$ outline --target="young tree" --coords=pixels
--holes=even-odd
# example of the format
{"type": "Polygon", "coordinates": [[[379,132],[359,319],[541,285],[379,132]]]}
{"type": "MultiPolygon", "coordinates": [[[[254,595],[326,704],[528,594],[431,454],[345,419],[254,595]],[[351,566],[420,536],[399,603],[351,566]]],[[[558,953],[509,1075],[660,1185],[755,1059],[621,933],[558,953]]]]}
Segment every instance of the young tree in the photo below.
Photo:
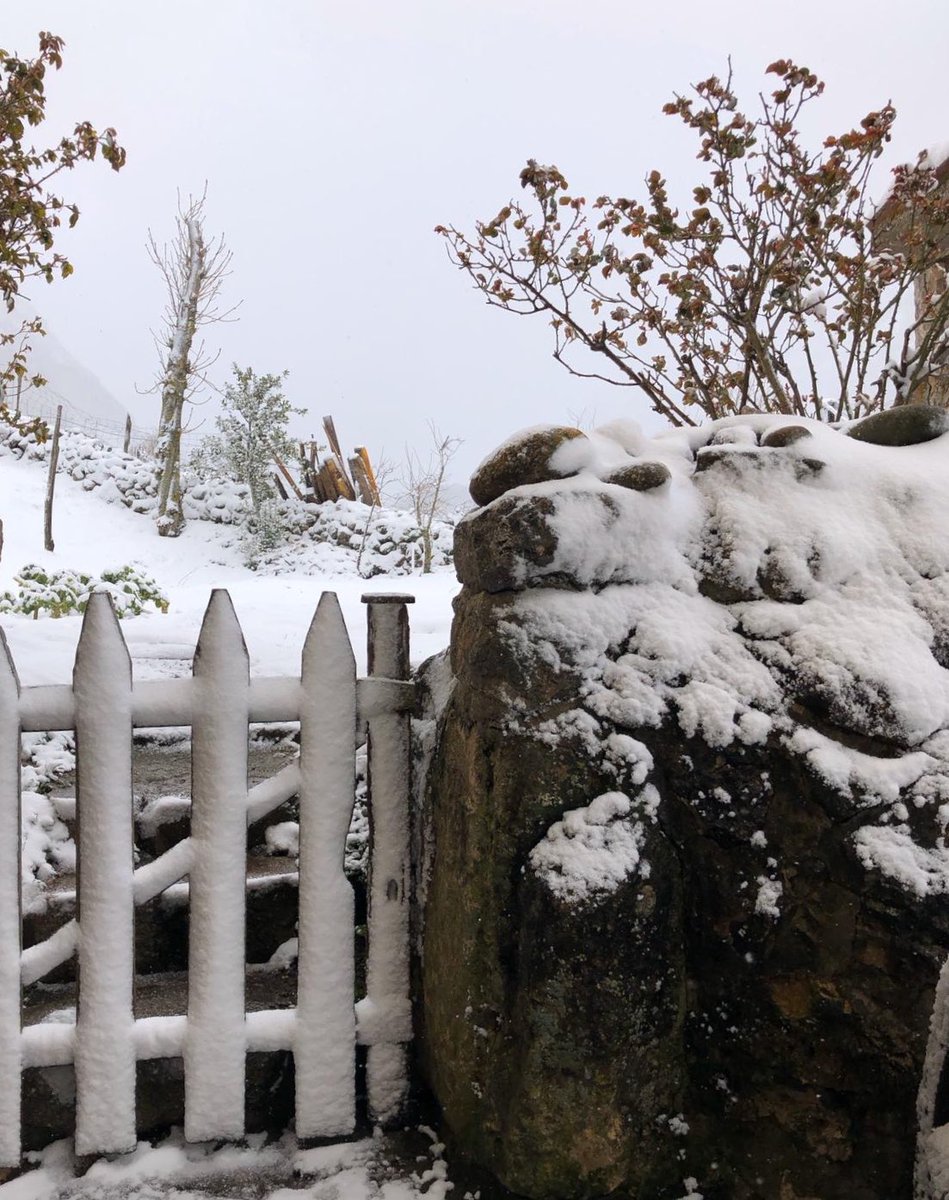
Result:
{"type": "MultiPolygon", "coordinates": [[[[65,222],[71,229],[79,219],[79,210],[52,190],[51,181],[80,162],[95,160],[99,154],[117,172],[125,163],[126,153],[116,142],[116,130],[109,128],[100,133],[87,121],[76,125],[72,135],[42,149],[27,141],[27,128],[39,126],[46,117],[46,71],[62,67],[63,40],[47,32],[39,33],[39,53],[34,59],[21,59],[0,48],[0,299],[8,314],[13,312],[25,281],[39,277],[50,283],[56,278],[67,278],[74,269],[66,257],[53,249],[56,232],[65,222]]],[[[44,333],[41,318],[31,317],[0,333],[0,386],[21,380],[28,375],[27,358],[30,336],[44,333]]]]}
{"type": "Polygon", "coordinates": [[[572,193],[559,169],[530,160],[519,178],[530,201],[511,201],[470,237],[449,226],[436,229],[447,238],[450,256],[492,304],[512,313],[548,315],[554,338],[554,357],[574,374],[644,390],[656,412],[678,425],[745,411],[771,411],[839,420],[916,399],[948,353],[949,290],[930,287],[914,316],[911,300],[915,282],[944,264],[949,248],[949,201],[926,157],[895,170],[885,228],[873,226],[871,171],[890,135],[896,112],[889,104],[815,150],[805,149],[799,134],[802,110],[821,95],[824,85],[808,70],[783,59],[767,69],[780,83],[761,103],[761,115],[751,119],[741,111],[730,79],[709,78],[664,107],[696,134],[708,173],[682,208],[673,203],[658,170],[647,176],[645,202],[603,195],[592,203],[572,193]],[[900,239],[887,235],[898,225],[900,239]]]}
{"type": "Polygon", "coordinates": [[[263,504],[276,498],[272,483],[275,454],[285,460],[295,455],[295,446],[287,431],[291,415],[303,415],[307,410],[292,406],[281,388],[289,373],[257,375],[250,367],[244,369],[232,364],[233,380],[225,385],[222,400],[222,413],[216,420],[218,433],[205,439],[196,460],[207,469],[249,486],[253,512],[259,516],[263,504]]]}
{"type": "Polygon", "coordinates": [[[162,398],[156,452],[160,473],[158,495],[158,531],[161,536],[178,536],[184,525],[180,471],[181,441],[185,406],[206,381],[206,370],[216,361],[217,355],[207,353],[203,342],[195,342],[198,331],[204,326],[228,319],[235,307],[223,312],[217,307],[221,288],[230,271],[231,253],[226,247],[222,236],[208,242],[204,230],[204,194],[199,200],[190,199],[186,208],[179,204],[174,241],[160,248],[150,232],[148,241],[149,255],[162,274],[166,286],[167,302],[160,335],[156,336],[161,366],[155,386],[162,398]]]}
{"type": "Polygon", "coordinates": [[[444,501],[443,494],[447,467],[461,444],[461,439],[443,435],[433,422],[429,422],[431,445],[428,456],[424,461],[416,451],[406,447],[405,469],[401,482],[404,495],[421,533],[423,556],[423,574],[431,573],[433,553],[432,529],[435,519],[444,513],[444,501]]]}

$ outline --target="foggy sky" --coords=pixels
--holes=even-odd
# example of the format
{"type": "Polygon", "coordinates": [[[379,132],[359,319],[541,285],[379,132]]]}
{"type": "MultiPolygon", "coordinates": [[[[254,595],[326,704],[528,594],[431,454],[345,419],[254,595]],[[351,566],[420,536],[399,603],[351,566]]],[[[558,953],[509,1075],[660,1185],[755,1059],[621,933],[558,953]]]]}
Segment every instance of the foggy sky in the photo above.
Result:
{"type": "Polygon", "coordinates": [[[461,479],[499,441],[519,427],[546,421],[634,418],[656,428],[644,399],[629,389],[571,379],[553,360],[544,318],[516,318],[489,308],[449,262],[433,227],[442,221],[469,230],[513,195],[526,158],[556,163],[580,193],[643,193],[642,178],[656,166],[684,190],[700,179],[692,142],[660,106],[692,81],[732,68],[747,111],[772,59],[792,56],[828,81],[814,135],[841,131],[891,98],[900,113],[887,164],[913,158],[920,148],[949,140],[944,78],[949,39],[949,6],[943,1],[816,0],[657,4],[600,0],[308,0],[168,0],[148,6],[113,0],[7,0],[0,21],[0,46],[25,56],[35,53],[37,31],[47,29],[66,39],[64,69],[48,80],[49,118],[35,135],[48,144],[81,119],[117,127],[129,165],[117,176],[105,165],[82,166],[59,180],[60,192],[82,208],[78,228],[56,241],[77,269],[69,281],[27,290],[58,336],[144,425],[157,420],[157,400],[135,392],[151,384],[157,360],[151,337],[163,305],[162,283],[144,248],[149,228],[160,242],[172,237],[177,194],[208,192],[206,232],[224,234],[234,257],[224,302],[242,302],[237,323],[208,329],[207,344],[222,351],[213,378],[223,383],[232,360],[261,372],[289,370],[288,395],[311,413],[294,428],[301,437],[317,432],[322,414],[332,412],[345,447],[358,443],[398,460],[405,444],[425,445],[427,420],[464,439],[455,474],[461,479]]]}

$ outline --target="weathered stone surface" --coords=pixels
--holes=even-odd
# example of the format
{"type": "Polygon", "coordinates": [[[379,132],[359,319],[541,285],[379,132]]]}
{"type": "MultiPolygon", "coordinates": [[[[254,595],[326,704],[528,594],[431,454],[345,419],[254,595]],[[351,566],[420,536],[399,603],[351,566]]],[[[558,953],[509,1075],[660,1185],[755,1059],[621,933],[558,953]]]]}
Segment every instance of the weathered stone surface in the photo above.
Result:
{"type": "Polygon", "coordinates": [[[578,554],[576,529],[582,527],[589,535],[589,546],[596,544],[603,531],[629,515],[622,503],[625,497],[607,489],[595,490],[591,488],[539,496],[510,495],[470,514],[455,527],[454,564],[459,580],[477,590],[493,593],[525,589],[539,583],[549,587],[576,589],[589,586],[595,577],[611,578],[619,565],[610,554],[599,560],[593,552],[578,554]],[[575,530],[569,553],[561,553],[561,539],[557,529],[559,515],[569,510],[575,530]]]}
{"type": "Polygon", "coordinates": [[[798,480],[808,478],[820,473],[826,464],[822,461],[811,457],[789,457],[778,453],[778,448],[773,444],[753,449],[724,446],[701,447],[696,456],[695,472],[703,472],[713,468],[729,470],[736,473],[745,470],[787,469],[789,465],[798,480]]]}
{"type": "Polygon", "coordinates": [[[761,446],[777,448],[788,446],[813,437],[812,432],[804,426],[794,425],[785,425],[769,431],[761,438],[761,446]]]}
{"type": "Polygon", "coordinates": [[[431,777],[429,816],[438,850],[428,888],[423,960],[422,1047],[424,1066],[456,1145],[515,1191],[528,1196],[584,1197],[604,1194],[622,1185],[648,1186],[674,1168],[677,1140],[655,1114],[679,1112],[683,1078],[681,1032],[685,986],[677,928],[681,901],[674,852],[656,827],[643,850],[656,869],[647,881],[636,876],[605,897],[576,908],[559,902],[529,868],[528,854],[562,812],[616,786],[616,779],[582,753],[578,740],[555,749],[504,720],[528,696],[531,709],[550,716],[564,710],[562,696],[571,683],[539,663],[527,664],[498,629],[512,618],[511,600],[466,593],[457,608],[452,657],[461,676],[443,723],[431,777]]]}
{"type": "Polygon", "coordinates": [[[549,465],[550,458],[559,447],[569,440],[585,437],[581,430],[569,427],[552,426],[527,433],[527,434],[502,446],[480,466],[471,479],[469,486],[470,495],[477,505],[486,505],[497,499],[507,491],[518,486],[543,482],[561,477],[549,465]]]}
{"type": "Polygon", "coordinates": [[[460,581],[470,583],[479,590],[494,592],[522,587],[528,566],[546,566],[553,561],[558,539],[549,518],[554,511],[554,500],[549,497],[517,497],[505,497],[489,508],[471,514],[456,527],[454,557],[455,569],[460,581]]]}
{"type": "Polygon", "coordinates": [[[553,821],[605,789],[632,787],[603,769],[578,736],[551,745],[540,734],[545,721],[583,705],[579,679],[518,651],[516,601],[464,591],[458,605],[452,648],[456,685],[443,718],[426,800],[438,850],[427,894],[421,1015],[423,1064],[456,1147],[526,1197],[586,1198],[617,1189],[635,1200],[671,1195],[685,1173],[698,1177],[709,1200],[772,1200],[785,1195],[835,1200],[908,1200],[912,1195],[916,1100],[937,976],[949,950],[949,915],[937,898],[919,904],[857,863],[850,841],[858,804],[842,809],[840,797],[775,738],[759,745],[713,749],[672,725],[632,731],[659,764],[660,816],[642,851],[651,868],[594,903],[564,905],[530,872],[529,853],[553,821]],[[765,880],[776,883],[780,921],[755,902],[765,880]],[[779,847],[780,867],[768,868],[769,847],[779,847]],[[688,1125],[687,1139],[674,1132],[678,1113],[688,1125]]]}
{"type": "Polygon", "coordinates": [[[648,491],[659,487],[668,482],[672,476],[669,469],[663,462],[635,462],[614,472],[607,477],[606,482],[638,491],[648,491]]]}
{"type": "Polygon", "coordinates": [[[912,404],[891,408],[871,415],[849,427],[845,432],[847,436],[869,443],[888,446],[905,446],[930,441],[949,431],[949,413],[943,408],[912,404]]]}

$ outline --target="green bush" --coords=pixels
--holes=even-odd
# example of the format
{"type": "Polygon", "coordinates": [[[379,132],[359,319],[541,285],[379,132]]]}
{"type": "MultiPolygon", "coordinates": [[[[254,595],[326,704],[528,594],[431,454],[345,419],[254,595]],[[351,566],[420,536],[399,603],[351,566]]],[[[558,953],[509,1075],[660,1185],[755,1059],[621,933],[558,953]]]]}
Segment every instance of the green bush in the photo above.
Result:
{"type": "Polygon", "coordinates": [[[28,564],[14,577],[19,590],[0,594],[0,612],[32,615],[36,620],[41,614],[55,618],[84,612],[90,596],[95,590],[106,590],[111,594],[117,616],[140,615],[151,603],[157,611],[168,612],[168,601],[154,580],[132,565],[104,572],[97,579],[85,573],[66,569],[48,571],[36,564],[28,564]]]}

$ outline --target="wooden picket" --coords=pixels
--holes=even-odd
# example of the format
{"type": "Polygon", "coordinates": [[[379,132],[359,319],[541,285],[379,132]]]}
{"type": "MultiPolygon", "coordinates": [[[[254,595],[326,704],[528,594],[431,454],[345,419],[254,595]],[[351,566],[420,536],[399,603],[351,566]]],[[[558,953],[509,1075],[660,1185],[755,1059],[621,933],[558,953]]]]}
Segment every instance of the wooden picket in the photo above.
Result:
{"type": "Polygon", "coordinates": [[[242,1137],[244,1128],[245,1033],[244,1028],[246,856],[249,658],[237,617],[227,592],[217,589],[213,592],[199,635],[194,658],[195,708],[192,723],[192,806],[191,829],[193,864],[190,873],[188,1024],[185,1051],[185,1134],[191,1141],[242,1137]]]}
{"type": "Polygon", "coordinates": [[[134,955],[131,675],[131,662],[110,598],[105,592],[90,597],[77,649],[73,688],[76,702],[78,914],[80,931],[79,979],[75,1061],[77,1097],[76,1153],[128,1151],[135,1148],[134,955]]]}
{"type": "Polygon", "coordinates": [[[354,943],[347,931],[353,926],[354,902],[352,888],[343,871],[346,837],[350,823],[355,775],[356,668],[339,604],[334,594],[322,596],[304,645],[300,723],[301,751],[299,890],[298,1031],[295,1046],[298,1080],[296,1092],[296,1126],[299,1137],[331,1136],[352,1130],[355,1118],[355,1089],[351,1049],[355,1033],[354,1010],[340,1000],[353,995],[355,970],[354,943]],[[333,924],[319,920],[320,912],[337,911],[341,918],[333,924]]]}
{"type": "MultiPolygon", "coordinates": [[[[323,594],[306,638],[300,677],[250,680],[243,634],[227,592],[212,593],[198,642],[193,679],[132,684],[128,652],[108,594],[94,594],[84,616],[72,686],[22,688],[0,630],[0,1075],[8,1082],[26,1068],[74,1064],[76,1072],[76,1149],[81,1155],[121,1152],[135,1147],[135,1061],[182,1056],[185,1068],[185,1135],[188,1140],[237,1139],[244,1135],[245,1055],[250,1050],[291,1050],[296,1058],[296,1129],[301,1139],[351,1134],[356,1122],[355,1046],[369,1045],[369,1110],[374,1122],[397,1120],[407,1088],[406,1043],[411,1039],[408,932],[408,723],[413,693],[408,677],[406,604],[412,597],[368,596],[370,676],[357,679],[353,652],[336,596],[323,594]],[[77,731],[78,916],[40,944],[21,951],[19,842],[20,732],[40,729],[77,731]],[[298,993],[296,1009],[245,1012],[245,863],[247,826],[297,794],[300,808],[298,993]],[[192,729],[192,834],[154,861],[135,869],[133,854],[131,747],[134,726],[190,725],[192,729]],[[187,875],[190,882],[188,1012],[172,1016],[134,1017],[134,909],[187,875]],[[353,1004],[355,970],[353,893],[342,866],[354,799],[357,733],[370,730],[371,877],[366,998],[353,1004]],[[21,990],[79,951],[77,1024],[21,1025],[21,990]],[[247,791],[248,722],[300,720],[301,760],[247,791]]],[[[7,1084],[0,1092],[0,1167],[19,1164],[21,1135],[20,1088],[7,1084]]]]}

